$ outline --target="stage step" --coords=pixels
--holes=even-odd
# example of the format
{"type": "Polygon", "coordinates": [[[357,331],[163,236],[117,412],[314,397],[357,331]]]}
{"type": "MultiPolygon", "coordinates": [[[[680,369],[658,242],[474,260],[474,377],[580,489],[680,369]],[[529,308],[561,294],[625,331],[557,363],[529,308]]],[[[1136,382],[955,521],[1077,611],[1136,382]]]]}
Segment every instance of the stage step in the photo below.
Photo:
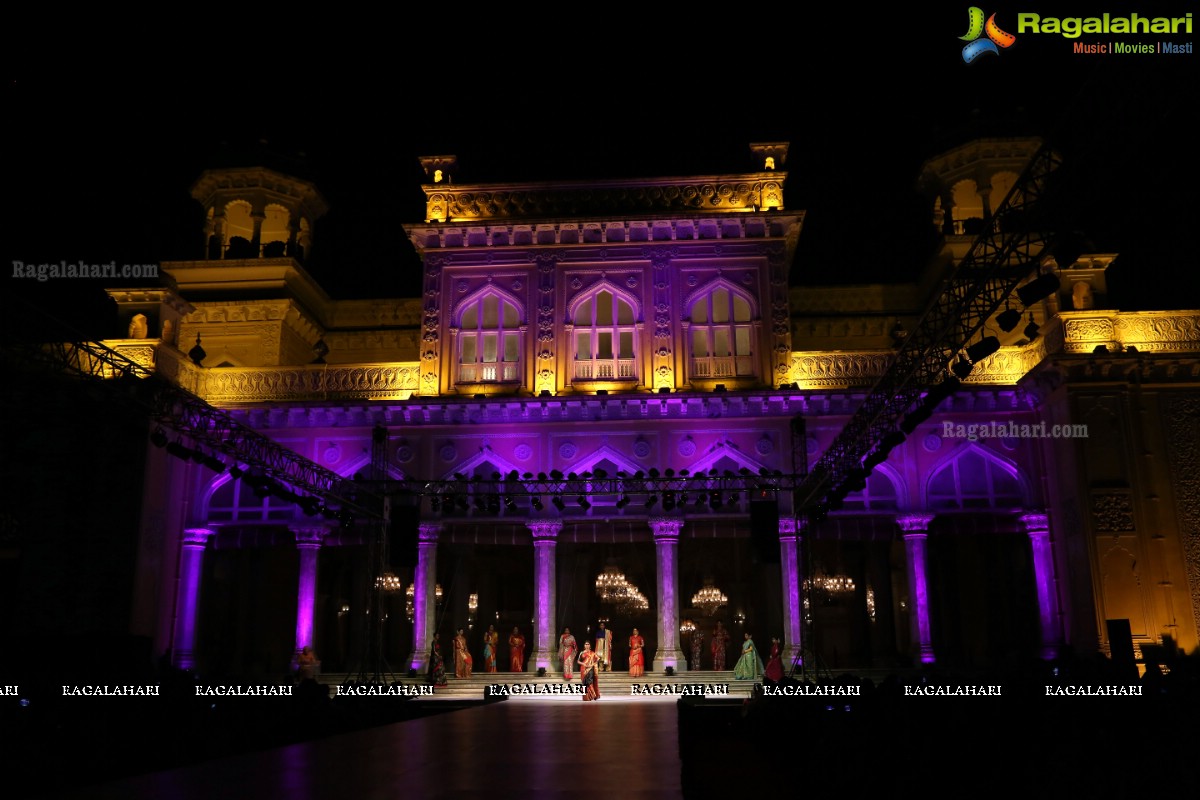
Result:
{"type": "MultiPolygon", "coordinates": [[[[600,673],[601,692],[607,696],[632,696],[633,684],[696,685],[728,685],[728,696],[749,697],[755,682],[735,680],[732,671],[702,671],[677,674],[668,677],[662,672],[651,672],[636,678],[629,676],[627,672],[600,673]]],[[[562,674],[548,674],[540,678],[534,673],[497,672],[493,673],[474,673],[471,677],[463,679],[448,676],[448,687],[437,687],[432,699],[451,700],[484,700],[486,687],[493,684],[562,684],[562,674]]],[[[322,674],[318,680],[330,688],[331,696],[335,694],[338,686],[364,678],[356,674],[322,674]]],[[[380,676],[380,683],[426,686],[424,678],[411,678],[387,674],[380,676]]],[[[578,685],[580,681],[578,674],[574,674],[570,683],[578,685]]]]}

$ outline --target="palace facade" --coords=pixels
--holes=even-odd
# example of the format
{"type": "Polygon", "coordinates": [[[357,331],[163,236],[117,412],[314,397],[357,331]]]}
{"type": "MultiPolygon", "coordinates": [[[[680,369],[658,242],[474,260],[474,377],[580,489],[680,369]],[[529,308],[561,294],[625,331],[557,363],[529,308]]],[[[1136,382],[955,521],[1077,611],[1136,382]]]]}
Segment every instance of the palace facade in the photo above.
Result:
{"type": "Polygon", "coordinates": [[[215,451],[209,464],[170,453],[176,433],[151,423],[130,628],[182,666],[229,674],[282,671],[300,647],[315,646],[327,672],[355,672],[378,632],[381,658],[395,670],[424,669],[435,631],[447,649],[456,628],[466,628],[479,666],[483,630],[521,630],[530,644],[526,670],[558,672],[557,640],[565,626],[582,642],[606,619],[623,669],[624,640],[636,626],[645,638],[649,671],[711,669],[710,633],[719,619],[734,635],[729,664],[745,630],[763,645],[779,635],[792,662],[806,654],[832,668],[889,668],[925,662],[967,669],[1109,648],[1109,620],[1125,620],[1138,650],[1200,648],[1200,311],[1122,312],[1104,277],[1117,253],[1091,253],[1040,268],[1059,277],[1058,290],[1022,309],[1021,325],[999,335],[1002,346],[871,472],[865,486],[821,518],[795,507],[791,491],[847,422],[1040,144],[1036,139],[976,140],[928,161],[918,179],[942,242],[918,282],[892,285],[790,286],[805,213],[785,203],[787,143],[752,143],[744,173],[581,182],[472,184],[451,155],[424,158],[426,217],[402,228],[421,265],[421,297],[333,300],[305,269],[327,205],[316,185],[259,165],[209,170],[191,188],[205,212],[204,259],[164,264],[166,286],[111,291],[129,334],[103,342],[302,457],[390,496],[389,526],[303,503],[215,451]],[[705,637],[697,665],[690,646],[697,631],[705,637]],[[385,542],[386,564],[371,556],[385,542]]]}

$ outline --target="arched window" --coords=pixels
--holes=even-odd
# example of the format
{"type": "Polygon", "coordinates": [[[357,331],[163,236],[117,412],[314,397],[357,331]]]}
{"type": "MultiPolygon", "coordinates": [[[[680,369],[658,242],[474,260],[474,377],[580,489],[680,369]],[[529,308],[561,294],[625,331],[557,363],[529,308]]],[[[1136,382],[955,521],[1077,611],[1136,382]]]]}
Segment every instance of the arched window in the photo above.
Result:
{"type": "Polygon", "coordinates": [[[963,452],[941,468],[930,478],[928,486],[928,507],[932,510],[948,509],[955,510],[1019,508],[1024,505],[1024,493],[1019,479],[1012,468],[972,447],[963,452]]]}
{"type": "Polygon", "coordinates": [[[866,486],[863,490],[846,495],[843,506],[845,510],[878,511],[896,511],[898,507],[896,486],[888,475],[876,470],[868,476],[866,486]]]}
{"type": "Polygon", "coordinates": [[[631,303],[607,288],[601,288],[585,298],[576,305],[573,318],[574,330],[574,380],[635,380],[637,375],[635,360],[635,312],[631,303]]]}
{"type": "Polygon", "coordinates": [[[460,320],[458,340],[459,366],[458,381],[464,383],[500,382],[517,382],[520,376],[521,332],[520,312],[515,302],[494,292],[490,292],[470,302],[463,308],[460,320]]]}
{"type": "Polygon", "coordinates": [[[755,375],[752,342],[752,311],[749,300],[726,285],[719,285],[694,300],[690,307],[690,343],[691,349],[690,378],[701,379],[751,376],[755,375]]]}

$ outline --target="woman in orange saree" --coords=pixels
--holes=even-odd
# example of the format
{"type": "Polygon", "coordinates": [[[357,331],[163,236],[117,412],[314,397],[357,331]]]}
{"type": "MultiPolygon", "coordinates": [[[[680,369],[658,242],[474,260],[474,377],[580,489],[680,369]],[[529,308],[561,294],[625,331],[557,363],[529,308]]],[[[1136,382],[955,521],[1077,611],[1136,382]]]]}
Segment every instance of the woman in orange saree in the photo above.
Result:
{"type": "Polygon", "coordinates": [[[634,628],[629,640],[630,653],[629,656],[629,673],[631,677],[641,677],[644,673],[644,639],[639,634],[638,630],[634,628]]]}
{"type": "Polygon", "coordinates": [[[459,628],[454,639],[455,673],[457,678],[468,678],[471,676],[473,660],[469,652],[466,638],[463,629],[459,628]]]}
{"type": "Polygon", "coordinates": [[[525,659],[525,638],[520,632],[518,627],[514,627],[508,641],[510,649],[510,671],[515,672],[523,672],[525,659]]]}

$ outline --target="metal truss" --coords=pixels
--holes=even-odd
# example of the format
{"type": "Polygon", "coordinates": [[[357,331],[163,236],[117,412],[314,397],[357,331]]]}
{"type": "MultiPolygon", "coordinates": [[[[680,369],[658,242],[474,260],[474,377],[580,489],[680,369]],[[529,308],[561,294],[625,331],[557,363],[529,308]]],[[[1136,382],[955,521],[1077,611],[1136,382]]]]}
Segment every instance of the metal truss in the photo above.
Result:
{"type": "Polygon", "coordinates": [[[863,462],[873,451],[886,457],[887,449],[903,437],[896,424],[928,393],[931,400],[943,400],[957,388],[958,379],[947,372],[951,362],[1026,278],[1036,274],[1050,245],[1046,197],[1051,188],[1051,178],[1062,162],[1048,144],[1043,144],[987,223],[987,228],[948,276],[941,289],[873,389],[797,489],[794,497],[797,511],[814,511],[831,496],[845,489],[848,477],[862,476],[863,462]]]}
{"type": "Polygon", "coordinates": [[[18,359],[27,365],[84,378],[139,407],[160,425],[190,439],[199,455],[207,455],[235,470],[274,481],[298,503],[315,497],[315,506],[338,511],[348,510],[357,516],[379,517],[384,513],[381,498],[369,487],[332,472],[236,421],[229,415],[163,378],[150,369],[97,342],[92,341],[50,342],[9,340],[4,347],[5,357],[18,359]]]}

